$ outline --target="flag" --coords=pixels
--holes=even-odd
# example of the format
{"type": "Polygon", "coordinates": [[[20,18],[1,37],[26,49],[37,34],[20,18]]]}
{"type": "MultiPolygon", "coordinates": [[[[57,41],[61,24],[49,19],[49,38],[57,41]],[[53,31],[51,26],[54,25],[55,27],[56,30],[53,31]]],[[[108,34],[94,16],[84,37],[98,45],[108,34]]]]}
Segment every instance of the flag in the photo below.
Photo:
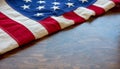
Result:
{"type": "Polygon", "coordinates": [[[45,36],[53,33],[63,29],[67,27],[75,24],[79,24],[84,22],[90,18],[92,16],[96,16],[100,15],[104,13],[115,6],[120,3],[120,1],[118,0],[0,0],[0,54],[2,54],[16,48],[33,40],[41,38],[45,36]]]}

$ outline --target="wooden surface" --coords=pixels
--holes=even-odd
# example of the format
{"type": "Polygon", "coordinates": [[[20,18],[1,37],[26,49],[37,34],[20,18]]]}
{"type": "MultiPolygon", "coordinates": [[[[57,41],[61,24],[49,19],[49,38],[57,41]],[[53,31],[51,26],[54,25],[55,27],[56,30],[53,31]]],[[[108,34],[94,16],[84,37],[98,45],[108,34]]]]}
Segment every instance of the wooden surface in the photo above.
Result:
{"type": "Polygon", "coordinates": [[[120,69],[120,10],[117,10],[120,8],[115,8],[113,9],[105,14],[105,15],[99,17],[95,17],[91,18],[91,19],[83,24],[75,26],[70,27],[54,34],[52,35],[50,35],[39,40],[34,41],[19,48],[9,52],[0,56],[0,69],[120,69]]]}

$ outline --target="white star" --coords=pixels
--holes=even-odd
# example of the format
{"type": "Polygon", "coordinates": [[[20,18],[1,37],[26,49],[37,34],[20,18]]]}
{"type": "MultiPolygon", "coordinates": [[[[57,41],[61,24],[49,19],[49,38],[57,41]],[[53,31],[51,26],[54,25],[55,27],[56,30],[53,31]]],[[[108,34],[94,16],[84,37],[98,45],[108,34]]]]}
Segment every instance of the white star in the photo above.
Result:
{"type": "Polygon", "coordinates": [[[58,2],[53,2],[52,4],[56,5],[60,5],[60,3],[58,2]]]}
{"type": "Polygon", "coordinates": [[[70,8],[70,7],[74,7],[74,3],[72,3],[69,2],[65,4],[70,8]]]}
{"type": "Polygon", "coordinates": [[[42,0],[38,1],[37,3],[42,4],[43,3],[47,3],[44,1],[40,1],[42,0]]]}
{"type": "Polygon", "coordinates": [[[87,0],[79,0],[83,2],[81,3],[88,2],[88,0],[87,0]]]}
{"type": "Polygon", "coordinates": [[[58,10],[59,8],[60,10],[59,6],[54,6],[50,8],[53,8],[54,11],[58,10]]]}
{"type": "Polygon", "coordinates": [[[31,2],[33,1],[29,0],[22,0],[26,2],[26,3],[31,2]]]}
{"type": "Polygon", "coordinates": [[[39,17],[39,16],[43,16],[45,14],[41,13],[38,13],[34,14],[34,16],[39,17]]]}
{"type": "Polygon", "coordinates": [[[38,6],[36,9],[40,10],[45,8],[45,6],[38,6]]]}
{"type": "Polygon", "coordinates": [[[31,9],[29,8],[30,6],[31,5],[27,5],[23,4],[25,5],[21,6],[24,10],[27,9],[31,9]]]}

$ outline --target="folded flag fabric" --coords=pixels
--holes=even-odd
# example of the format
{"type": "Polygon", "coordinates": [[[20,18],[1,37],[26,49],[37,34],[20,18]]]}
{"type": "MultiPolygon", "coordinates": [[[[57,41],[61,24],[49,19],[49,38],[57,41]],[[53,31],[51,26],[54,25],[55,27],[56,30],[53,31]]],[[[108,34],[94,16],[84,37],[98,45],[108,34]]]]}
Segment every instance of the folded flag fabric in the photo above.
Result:
{"type": "Polygon", "coordinates": [[[77,24],[83,23],[84,22],[90,18],[92,16],[100,15],[104,13],[115,6],[120,3],[120,1],[118,0],[0,0],[0,54],[2,54],[6,52],[16,48],[33,40],[37,39],[42,38],[42,37],[60,30],[72,25],[77,24]]]}

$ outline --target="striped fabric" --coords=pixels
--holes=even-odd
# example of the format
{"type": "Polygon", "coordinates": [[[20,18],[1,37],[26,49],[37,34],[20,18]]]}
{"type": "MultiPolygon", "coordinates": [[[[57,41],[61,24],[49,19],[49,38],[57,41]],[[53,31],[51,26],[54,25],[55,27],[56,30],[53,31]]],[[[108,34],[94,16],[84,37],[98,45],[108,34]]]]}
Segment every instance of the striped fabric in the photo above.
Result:
{"type": "Polygon", "coordinates": [[[100,15],[104,13],[115,6],[120,3],[120,0],[98,0],[93,4],[87,7],[79,7],[73,11],[68,12],[63,14],[59,16],[51,16],[39,21],[36,21],[29,18],[23,15],[16,11],[7,4],[5,0],[0,0],[0,54],[2,54],[16,48],[33,40],[41,38],[45,36],[53,33],[75,24],[79,24],[84,22],[90,18],[92,16],[96,16],[100,15]]]}

